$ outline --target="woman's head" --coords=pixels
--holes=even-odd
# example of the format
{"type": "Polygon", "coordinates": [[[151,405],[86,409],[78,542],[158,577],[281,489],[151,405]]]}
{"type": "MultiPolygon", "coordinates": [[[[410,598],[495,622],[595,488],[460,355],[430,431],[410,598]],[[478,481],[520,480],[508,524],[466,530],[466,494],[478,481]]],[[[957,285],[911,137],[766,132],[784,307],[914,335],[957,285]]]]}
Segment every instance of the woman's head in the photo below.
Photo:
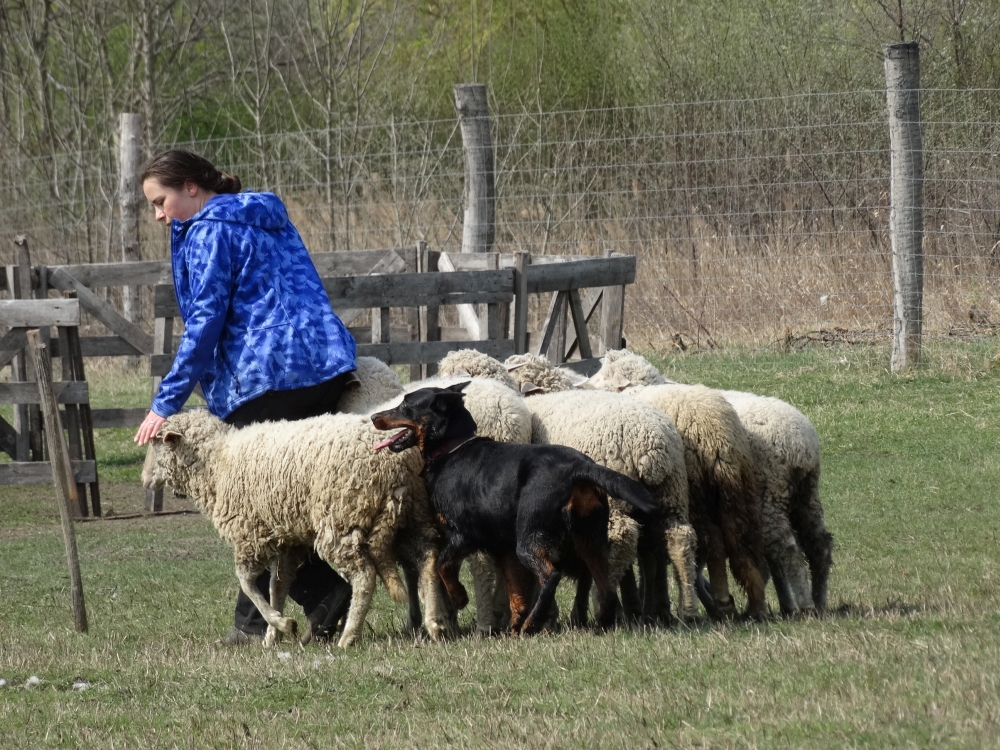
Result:
{"type": "Polygon", "coordinates": [[[200,211],[208,200],[217,194],[238,193],[242,187],[238,177],[232,176],[218,170],[207,159],[188,151],[180,149],[171,149],[157,154],[146,163],[141,178],[143,192],[154,208],[156,220],[169,224],[171,220],[185,221],[200,211]]]}
{"type": "Polygon", "coordinates": [[[242,187],[240,179],[219,170],[205,158],[184,149],[170,149],[157,154],[150,159],[144,167],[141,178],[142,184],[153,178],[164,187],[179,191],[188,181],[205,190],[215,194],[239,193],[242,187]]]}

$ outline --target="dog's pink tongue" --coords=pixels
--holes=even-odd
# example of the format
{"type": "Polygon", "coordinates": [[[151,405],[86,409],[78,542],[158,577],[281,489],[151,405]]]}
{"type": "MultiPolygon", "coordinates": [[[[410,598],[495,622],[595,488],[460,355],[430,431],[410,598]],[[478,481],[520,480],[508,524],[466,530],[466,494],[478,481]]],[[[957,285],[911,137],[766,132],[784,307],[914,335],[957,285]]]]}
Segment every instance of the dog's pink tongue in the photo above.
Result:
{"type": "Polygon", "coordinates": [[[376,452],[385,448],[392,444],[402,437],[406,432],[405,428],[404,430],[374,445],[372,450],[376,452]]]}

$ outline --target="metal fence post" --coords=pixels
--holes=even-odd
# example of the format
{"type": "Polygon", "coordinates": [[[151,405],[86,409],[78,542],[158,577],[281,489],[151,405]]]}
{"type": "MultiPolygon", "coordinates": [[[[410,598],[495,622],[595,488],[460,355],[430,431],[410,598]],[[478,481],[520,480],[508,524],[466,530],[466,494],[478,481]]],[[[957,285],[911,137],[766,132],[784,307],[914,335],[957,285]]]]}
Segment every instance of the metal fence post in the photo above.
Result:
{"type": "Polygon", "coordinates": [[[916,41],[885,45],[884,58],[891,158],[890,199],[890,229],[894,288],[893,343],[891,358],[891,371],[896,372],[920,363],[921,347],[923,272],[922,240],[923,236],[923,171],[920,112],[919,47],[916,41]]]}

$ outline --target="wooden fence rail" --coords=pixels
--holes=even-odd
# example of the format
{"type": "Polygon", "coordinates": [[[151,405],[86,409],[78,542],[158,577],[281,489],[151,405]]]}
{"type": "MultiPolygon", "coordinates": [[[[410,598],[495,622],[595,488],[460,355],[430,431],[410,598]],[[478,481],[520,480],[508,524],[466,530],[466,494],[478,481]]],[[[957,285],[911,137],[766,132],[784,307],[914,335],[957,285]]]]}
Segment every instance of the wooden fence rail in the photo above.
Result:
{"type": "MultiPolygon", "coordinates": [[[[594,370],[593,355],[621,345],[624,290],[636,277],[636,257],[608,253],[606,257],[532,256],[525,253],[441,253],[420,244],[403,248],[314,254],[313,260],[335,309],[357,340],[359,355],[376,357],[392,365],[410,365],[411,380],[434,373],[437,361],[456,348],[474,348],[501,359],[531,349],[560,364],[575,356],[584,361],[575,366],[594,370]],[[528,332],[531,295],[551,295],[543,322],[538,331],[528,332]],[[459,310],[458,325],[441,325],[443,309],[459,310]],[[587,327],[599,307],[602,311],[595,344],[587,327]],[[371,325],[353,325],[369,310],[371,325]]],[[[11,328],[0,336],[0,369],[8,364],[22,367],[15,382],[0,386],[0,401],[16,405],[15,426],[0,422],[0,449],[24,461],[28,452],[32,408],[37,414],[37,389],[23,369],[26,325],[40,327],[46,336],[53,327],[59,331],[47,344],[52,357],[79,356],[81,373],[83,357],[149,356],[152,394],[171,367],[180,339],[180,315],[168,261],[29,267],[25,245],[19,265],[0,275],[0,290],[21,299],[0,300],[0,329],[11,328]],[[151,287],[154,317],[152,334],[124,317],[102,292],[108,287],[151,287]],[[77,336],[75,327],[82,311],[101,323],[113,335],[77,336]],[[55,290],[64,294],[58,299],[47,299],[55,290]]],[[[90,429],[139,426],[146,413],[146,407],[90,409],[87,384],[77,377],[54,383],[54,391],[69,421],[86,405],[90,429]]],[[[86,462],[76,461],[77,482],[96,481],[96,474],[86,462]]],[[[26,481],[42,476],[41,470],[21,468],[18,475],[26,481]]]]}

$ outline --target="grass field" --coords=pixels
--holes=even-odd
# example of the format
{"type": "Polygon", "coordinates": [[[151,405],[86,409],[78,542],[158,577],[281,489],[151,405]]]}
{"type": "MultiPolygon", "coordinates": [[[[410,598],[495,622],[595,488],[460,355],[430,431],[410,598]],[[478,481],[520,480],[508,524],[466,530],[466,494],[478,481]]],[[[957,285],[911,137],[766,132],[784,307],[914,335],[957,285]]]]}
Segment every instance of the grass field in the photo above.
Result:
{"type": "MultiPolygon", "coordinates": [[[[91,632],[73,632],[66,567],[52,487],[0,488],[0,695],[0,746],[118,748],[533,747],[1000,747],[1000,506],[994,490],[1000,483],[1000,380],[993,341],[928,349],[928,366],[902,378],[887,373],[888,352],[877,348],[810,350],[792,354],[679,356],[656,360],[675,379],[761,392],[788,400],[810,417],[820,433],[824,459],[821,492],[836,546],[829,617],[820,620],[597,634],[569,631],[527,639],[467,637],[439,646],[402,637],[403,610],[380,590],[362,644],[347,653],[320,646],[227,650],[212,643],[229,628],[236,587],[231,554],[202,516],[182,515],[76,524],[91,632]]],[[[105,431],[98,440],[105,505],[120,514],[142,508],[138,479],[142,457],[125,432],[105,431]]],[[[147,382],[108,371],[94,373],[95,402],[142,405],[147,382]]],[[[189,507],[167,495],[167,510],[189,507]]]]}

